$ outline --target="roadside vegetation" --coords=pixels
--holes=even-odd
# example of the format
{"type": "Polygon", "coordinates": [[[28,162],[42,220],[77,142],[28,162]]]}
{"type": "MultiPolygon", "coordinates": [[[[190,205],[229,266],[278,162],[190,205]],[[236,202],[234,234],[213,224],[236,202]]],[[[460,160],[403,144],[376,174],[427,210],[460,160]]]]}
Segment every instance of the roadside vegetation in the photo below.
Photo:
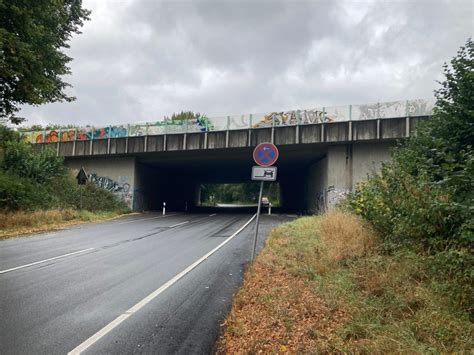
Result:
{"type": "MultiPolygon", "coordinates": [[[[258,199],[260,186],[259,182],[248,182],[246,183],[241,183],[219,184],[214,183],[204,184],[201,185],[201,204],[205,206],[214,206],[218,203],[249,204],[256,204],[258,199]]],[[[274,182],[268,182],[264,185],[263,196],[267,197],[274,207],[278,207],[280,203],[279,188],[279,184],[274,182]]]]}
{"type": "Polygon", "coordinates": [[[113,194],[89,182],[83,187],[79,186],[72,172],[64,167],[62,158],[56,156],[56,152],[52,150],[46,150],[42,152],[35,152],[32,146],[22,140],[18,133],[0,124],[0,238],[15,234],[32,232],[58,226],[76,221],[84,221],[111,217],[128,211],[127,206],[113,194]]]}
{"type": "Polygon", "coordinates": [[[474,43],[469,40],[444,71],[446,79],[436,93],[437,103],[433,117],[417,127],[416,135],[402,142],[393,152],[392,161],[384,165],[381,172],[358,186],[338,208],[322,216],[305,217],[284,225],[272,231],[262,252],[247,272],[242,289],[237,294],[218,345],[219,353],[295,352],[302,353],[335,352],[374,353],[397,352],[417,353],[448,352],[471,353],[474,349],[474,190],[474,43]]]}
{"type": "Polygon", "coordinates": [[[247,273],[242,287],[235,297],[232,308],[223,326],[224,331],[218,343],[218,353],[329,353],[337,352],[362,353],[404,352],[409,353],[444,352],[470,352],[473,348],[473,326],[469,319],[469,312],[449,291],[453,283],[450,277],[433,268],[432,255],[418,253],[405,247],[387,254],[383,242],[370,225],[361,218],[348,212],[334,211],[322,216],[304,217],[276,228],[270,233],[265,247],[247,273]]]}

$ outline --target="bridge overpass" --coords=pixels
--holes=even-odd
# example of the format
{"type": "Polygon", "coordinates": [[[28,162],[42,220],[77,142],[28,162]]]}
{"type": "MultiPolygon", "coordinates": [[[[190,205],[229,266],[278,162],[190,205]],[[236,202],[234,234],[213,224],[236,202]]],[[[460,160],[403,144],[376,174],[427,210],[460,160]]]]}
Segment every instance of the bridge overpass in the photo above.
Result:
{"type": "Polygon", "coordinates": [[[262,142],[272,142],[279,147],[280,157],[277,163],[282,208],[288,211],[304,212],[316,212],[334,203],[354,187],[356,183],[379,169],[382,162],[390,159],[390,148],[399,140],[410,136],[420,120],[429,118],[434,102],[423,99],[397,102],[330,108],[211,118],[200,116],[188,121],[175,121],[168,119],[150,123],[103,127],[90,127],[25,133],[25,137],[39,150],[49,147],[55,149],[58,155],[65,157],[65,165],[78,170],[82,165],[95,183],[118,194],[135,210],[151,210],[160,208],[164,201],[170,210],[182,210],[198,206],[200,199],[200,184],[205,183],[225,183],[250,181],[250,172],[253,164],[252,153],[255,146],[262,142]]]}

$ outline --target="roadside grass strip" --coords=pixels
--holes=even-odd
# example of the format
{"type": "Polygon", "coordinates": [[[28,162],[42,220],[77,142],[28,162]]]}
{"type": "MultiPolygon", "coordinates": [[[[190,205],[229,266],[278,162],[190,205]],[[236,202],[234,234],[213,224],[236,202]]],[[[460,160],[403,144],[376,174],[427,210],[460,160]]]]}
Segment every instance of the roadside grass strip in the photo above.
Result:
{"type": "Polygon", "coordinates": [[[369,226],[356,216],[335,211],[323,216],[304,217],[280,226],[271,232],[262,251],[246,273],[242,287],[235,296],[231,311],[222,325],[222,333],[217,345],[217,354],[246,353],[400,353],[472,352],[474,348],[473,338],[474,330],[467,310],[454,300],[448,291],[453,280],[430,270],[428,256],[419,255],[407,249],[390,254],[384,251],[382,243],[369,226]]]}
{"type": "Polygon", "coordinates": [[[49,210],[6,212],[0,212],[0,240],[27,234],[52,230],[62,228],[73,224],[77,224],[87,222],[108,220],[120,217],[124,214],[118,211],[104,212],[92,212],[84,210],[66,209],[53,209],[49,210]]]}

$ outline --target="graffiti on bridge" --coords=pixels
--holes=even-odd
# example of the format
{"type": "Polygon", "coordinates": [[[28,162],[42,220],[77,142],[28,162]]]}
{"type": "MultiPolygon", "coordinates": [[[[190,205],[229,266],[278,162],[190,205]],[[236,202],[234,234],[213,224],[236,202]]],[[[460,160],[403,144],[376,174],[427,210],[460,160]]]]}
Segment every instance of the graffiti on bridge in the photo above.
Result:
{"type": "Polygon", "coordinates": [[[273,125],[277,126],[281,126],[301,124],[309,124],[331,122],[335,119],[330,117],[324,111],[314,110],[292,110],[294,111],[280,112],[273,112],[265,114],[262,119],[251,127],[253,128],[267,127],[273,125]]]}
{"type": "Polygon", "coordinates": [[[97,186],[113,193],[117,195],[130,207],[131,207],[132,198],[132,194],[130,190],[130,185],[128,182],[128,176],[123,177],[119,177],[120,183],[110,178],[105,176],[101,176],[95,173],[91,173],[89,177],[90,181],[94,183],[97,186]]]}
{"type": "Polygon", "coordinates": [[[254,128],[275,127],[335,122],[365,120],[384,118],[411,117],[428,116],[432,114],[435,100],[414,99],[410,100],[370,104],[338,106],[304,110],[294,110],[278,112],[272,112],[261,114],[248,114],[210,118],[205,115],[197,114],[194,118],[186,120],[174,119],[166,117],[162,120],[153,122],[103,127],[90,127],[70,128],[22,133],[26,141],[33,143],[99,139],[130,137],[136,136],[215,131],[254,128]]]}

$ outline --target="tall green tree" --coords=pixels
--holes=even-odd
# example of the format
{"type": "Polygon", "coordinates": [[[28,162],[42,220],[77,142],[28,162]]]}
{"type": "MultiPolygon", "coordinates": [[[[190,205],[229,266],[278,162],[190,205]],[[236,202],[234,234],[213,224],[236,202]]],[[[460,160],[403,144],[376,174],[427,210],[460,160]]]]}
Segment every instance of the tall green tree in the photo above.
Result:
{"type": "Polygon", "coordinates": [[[69,48],[68,42],[74,34],[79,34],[84,21],[89,19],[90,11],[82,8],[82,0],[0,0],[0,117],[18,125],[23,119],[16,115],[19,110],[19,106],[24,104],[39,105],[50,102],[63,101],[71,101],[75,98],[66,94],[65,89],[71,85],[63,81],[63,76],[71,73],[68,63],[73,59],[64,53],[64,49],[69,48]]]}
{"type": "Polygon", "coordinates": [[[384,165],[380,174],[373,177],[357,190],[349,200],[355,210],[372,222],[382,235],[392,239],[420,241],[431,249],[442,250],[455,245],[472,246],[474,242],[474,43],[470,38],[452,60],[444,66],[445,79],[435,93],[437,100],[433,116],[418,125],[416,134],[394,150],[391,162],[384,165]]]}

